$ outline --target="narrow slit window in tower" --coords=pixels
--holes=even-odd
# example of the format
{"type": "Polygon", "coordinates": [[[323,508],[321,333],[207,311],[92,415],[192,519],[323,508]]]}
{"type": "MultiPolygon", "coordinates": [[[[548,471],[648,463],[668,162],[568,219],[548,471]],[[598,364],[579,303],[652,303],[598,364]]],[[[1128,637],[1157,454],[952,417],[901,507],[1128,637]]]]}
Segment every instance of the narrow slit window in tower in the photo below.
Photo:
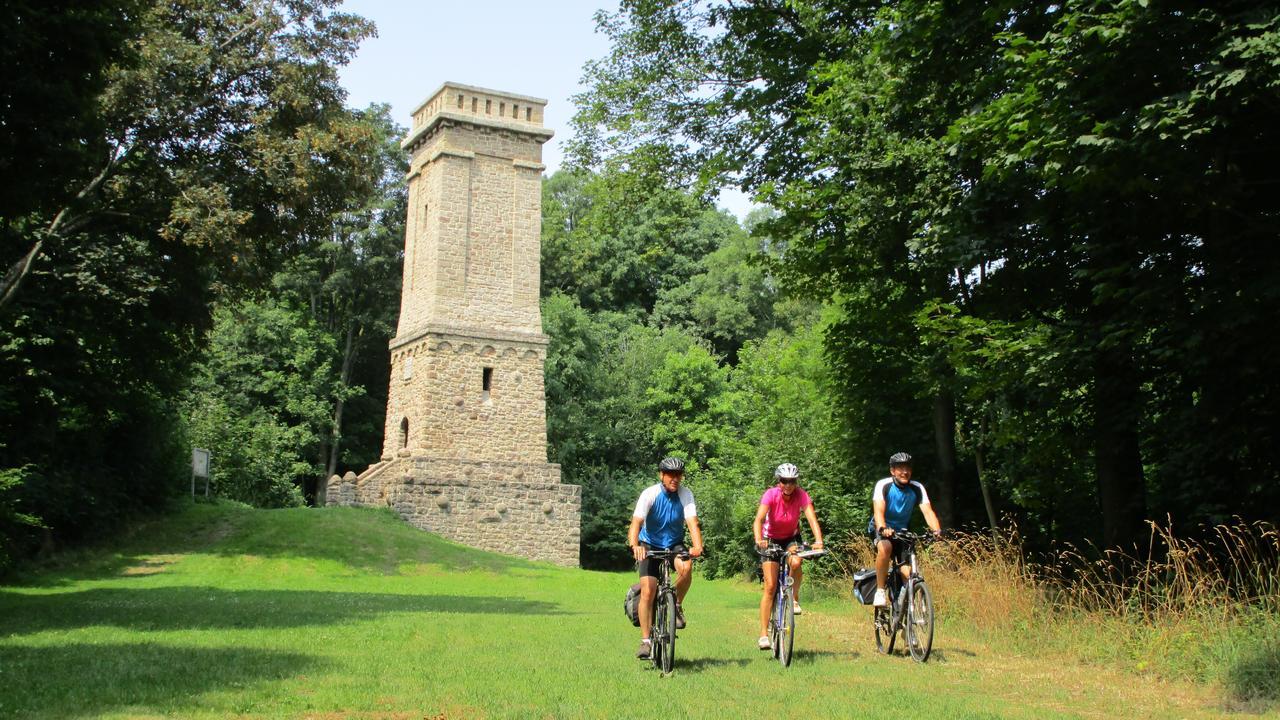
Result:
{"type": "Polygon", "coordinates": [[[482,374],[482,380],[483,400],[487,402],[491,400],[491,392],[493,373],[493,368],[485,367],[482,374]]]}
{"type": "Polygon", "coordinates": [[[407,448],[408,440],[409,421],[408,421],[407,417],[402,419],[400,424],[399,441],[399,447],[402,449],[407,448]]]}

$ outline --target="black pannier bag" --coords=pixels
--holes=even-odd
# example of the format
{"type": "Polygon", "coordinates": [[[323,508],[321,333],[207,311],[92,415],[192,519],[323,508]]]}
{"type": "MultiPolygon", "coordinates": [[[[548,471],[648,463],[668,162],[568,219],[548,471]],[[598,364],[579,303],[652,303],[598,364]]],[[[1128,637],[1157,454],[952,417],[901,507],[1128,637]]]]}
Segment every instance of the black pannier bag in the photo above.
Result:
{"type": "MultiPolygon", "coordinates": [[[[640,623],[638,615],[638,605],[640,598],[640,583],[635,583],[627,591],[624,600],[624,611],[627,617],[635,627],[639,627],[640,623]]],[[[873,577],[873,587],[874,585],[874,575],[873,577]]]]}
{"type": "Polygon", "coordinates": [[[876,570],[868,568],[861,568],[853,574],[853,594],[858,599],[861,604],[868,605],[872,604],[876,587],[876,570]]]}

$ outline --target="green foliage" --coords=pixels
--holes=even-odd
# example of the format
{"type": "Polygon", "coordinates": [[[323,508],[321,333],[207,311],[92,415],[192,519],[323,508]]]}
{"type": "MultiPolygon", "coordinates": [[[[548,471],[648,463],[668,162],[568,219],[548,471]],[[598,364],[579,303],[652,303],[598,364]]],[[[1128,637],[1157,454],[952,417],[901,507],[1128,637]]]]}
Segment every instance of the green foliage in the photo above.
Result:
{"type": "MultiPolygon", "coordinates": [[[[345,109],[336,69],[373,28],[361,18],[334,12],[335,1],[154,3],[143,1],[81,7],[6,5],[3,63],[19,81],[5,87],[0,167],[29,174],[30,182],[6,191],[0,206],[0,255],[7,271],[0,286],[0,437],[5,438],[1,466],[29,468],[9,494],[48,527],[38,536],[27,532],[14,543],[20,555],[105,532],[130,514],[162,507],[189,482],[185,392],[215,305],[232,306],[243,292],[262,285],[314,238],[330,235],[336,216],[363,206],[381,176],[368,168],[386,143],[371,121],[345,109]],[[47,70],[34,74],[14,69],[38,64],[47,70]]],[[[234,448],[261,447],[280,463],[270,474],[297,476],[297,458],[274,451],[293,437],[254,412],[232,416],[225,402],[217,429],[234,448]]],[[[287,412],[312,419],[318,408],[299,404],[287,412]]],[[[208,421],[198,430],[204,438],[213,432],[208,421]]]]}
{"type": "Polygon", "coordinates": [[[319,329],[306,314],[271,301],[263,303],[249,301],[216,310],[208,354],[197,370],[191,409],[192,440],[212,451],[212,486],[217,495],[267,508],[300,504],[303,481],[324,472],[318,464],[322,439],[327,433],[331,398],[341,391],[332,359],[336,352],[333,338],[319,329]]]}
{"type": "Polygon", "coordinates": [[[638,492],[653,481],[655,458],[665,451],[653,440],[652,417],[646,409],[646,393],[662,369],[665,358],[694,347],[694,339],[676,330],[661,331],[638,323],[629,315],[613,312],[593,313],[582,308],[575,299],[556,292],[542,301],[544,331],[552,338],[545,364],[549,458],[562,466],[563,481],[582,486],[582,564],[587,567],[615,568],[627,564],[626,531],[638,492]]]}
{"type": "Polygon", "coordinates": [[[0,546],[0,577],[7,570],[13,559],[9,553],[21,531],[26,528],[39,528],[43,526],[39,518],[18,509],[18,500],[9,493],[21,486],[25,477],[30,471],[30,466],[19,468],[0,469],[0,538],[3,542],[0,546]]]}
{"type": "Polygon", "coordinates": [[[1279,264],[1276,197],[1264,191],[1280,150],[1272,117],[1280,15],[1273,6],[1241,1],[1207,8],[1124,2],[960,6],[929,0],[869,4],[807,0],[726,5],[718,2],[626,3],[599,23],[614,45],[609,56],[588,66],[589,89],[580,99],[576,155],[584,163],[646,171],[645,158],[665,157],[669,181],[708,187],[733,179],[780,211],[764,230],[787,243],[778,265],[787,283],[835,297],[845,312],[826,338],[855,465],[879,464],[887,450],[908,447],[960,523],[980,518],[976,472],[1037,539],[1097,539],[1108,545],[1141,541],[1143,517],[1170,514],[1180,522],[1212,521],[1232,512],[1274,518],[1280,457],[1273,440],[1280,352],[1268,327],[1280,304],[1274,281],[1279,264]]]}
{"type": "Polygon", "coordinates": [[[703,257],[742,234],[734,219],[687,193],[663,187],[648,188],[638,195],[622,173],[592,173],[580,170],[558,172],[543,184],[543,296],[555,290],[575,296],[585,309],[651,313],[660,296],[676,288],[705,270],[703,257]]]}

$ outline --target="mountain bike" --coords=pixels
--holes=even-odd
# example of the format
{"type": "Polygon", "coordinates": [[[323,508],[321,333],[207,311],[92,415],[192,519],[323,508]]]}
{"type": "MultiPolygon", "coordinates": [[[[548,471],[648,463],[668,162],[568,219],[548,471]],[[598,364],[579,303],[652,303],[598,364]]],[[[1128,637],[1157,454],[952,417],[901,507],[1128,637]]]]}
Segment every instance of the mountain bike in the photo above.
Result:
{"type": "MultiPolygon", "coordinates": [[[[793,579],[786,559],[789,553],[782,546],[770,543],[766,549],[757,553],[767,561],[777,562],[779,566],[776,590],[768,627],[768,633],[773,651],[773,656],[785,667],[789,666],[792,656],[795,633],[795,624],[793,579]]],[[[812,550],[802,545],[795,556],[804,559],[826,555],[827,550],[812,550]]]]}
{"type": "Polygon", "coordinates": [[[671,580],[671,575],[674,568],[673,562],[676,557],[687,560],[691,557],[687,551],[678,551],[674,549],[649,549],[646,557],[658,560],[659,570],[658,583],[655,595],[652,627],[650,632],[651,642],[650,661],[663,675],[671,673],[674,664],[676,635],[676,606],[677,602],[675,588],[671,580]]]}
{"type": "Polygon", "coordinates": [[[925,663],[931,652],[934,627],[934,616],[930,590],[919,571],[916,558],[916,545],[928,537],[905,531],[895,531],[893,538],[900,541],[900,547],[895,547],[893,559],[886,578],[886,591],[890,601],[888,607],[875,607],[873,617],[877,649],[884,654],[892,654],[899,629],[911,656],[916,662],[925,663]],[[909,567],[909,576],[904,580],[900,570],[909,567]]]}

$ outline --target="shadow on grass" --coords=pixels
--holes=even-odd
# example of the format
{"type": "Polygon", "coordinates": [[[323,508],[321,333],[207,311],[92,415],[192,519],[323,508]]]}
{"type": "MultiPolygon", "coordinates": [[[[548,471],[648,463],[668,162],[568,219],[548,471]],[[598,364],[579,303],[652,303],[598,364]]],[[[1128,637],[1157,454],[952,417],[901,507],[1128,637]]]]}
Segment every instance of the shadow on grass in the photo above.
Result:
{"type": "Polygon", "coordinates": [[[1234,699],[1253,705],[1269,706],[1280,702],[1280,644],[1269,644],[1256,648],[1231,667],[1226,676],[1226,685],[1234,699]]]}
{"type": "Polygon", "coordinates": [[[941,649],[934,647],[930,655],[931,660],[936,659],[941,662],[947,662],[951,655],[973,658],[978,656],[973,652],[968,650],[957,648],[941,649]]]}
{"type": "Polygon", "coordinates": [[[93,717],[124,707],[135,707],[166,716],[181,716],[183,707],[193,709],[192,697],[207,692],[282,679],[317,670],[317,661],[305,655],[241,648],[227,649],[189,648],[141,643],[109,643],[43,646],[0,645],[0,676],[4,689],[0,705],[0,717],[43,717],[60,718],[93,717]]]}
{"type": "Polygon", "coordinates": [[[515,570],[528,575],[542,575],[553,571],[548,567],[520,557],[473,549],[412,527],[389,509],[339,507],[262,510],[228,502],[190,505],[173,514],[140,522],[99,546],[70,551],[9,578],[11,584],[32,587],[62,587],[81,580],[129,575],[156,562],[154,557],[200,553],[233,558],[245,555],[267,558],[308,559],[338,563],[357,571],[380,575],[400,575],[403,566],[438,566],[441,570],[455,572],[475,571],[505,573],[515,570]]]}
{"type": "Polygon", "coordinates": [[[677,656],[675,661],[674,672],[680,672],[699,673],[711,669],[728,666],[742,667],[751,664],[753,660],[746,658],[717,658],[707,657],[684,659],[677,656]]]}
{"type": "Polygon", "coordinates": [[[325,625],[393,612],[522,615],[547,615],[563,613],[555,603],[490,596],[425,595],[271,590],[235,591],[209,587],[165,587],[148,589],[97,588],[75,592],[31,595],[0,590],[0,636],[25,634],[54,629],[68,629],[93,626],[108,626],[143,631],[188,629],[277,628],[325,625]]]}
{"type": "MultiPolygon", "coordinates": [[[[792,654],[791,663],[792,666],[801,665],[813,665],[823,658],[830,659],[830,658],[857,659],[862,655],[858,651],[840,652],[821,650],[805,650],[795,649],[792,654]]],[[[773,659],[770,654],[769,659],[773,659]]]]}

